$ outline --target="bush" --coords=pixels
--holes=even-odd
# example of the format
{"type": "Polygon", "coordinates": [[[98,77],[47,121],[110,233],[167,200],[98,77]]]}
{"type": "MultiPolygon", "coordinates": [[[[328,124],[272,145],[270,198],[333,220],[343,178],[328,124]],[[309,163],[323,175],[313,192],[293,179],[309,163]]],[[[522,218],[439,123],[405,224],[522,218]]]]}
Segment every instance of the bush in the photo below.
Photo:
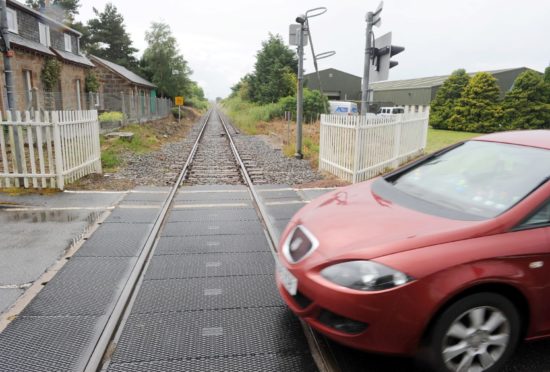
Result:
{"type": "Polygon", "coordinates": [[[502,109],[499,100],[500,92],[496,79],[491,74],[484,72],[479,72],[470,79],[457,103],[453,108],[449,123],[448,129],[462,131],[484,133],[489,133],[503,129],[502,124],[502,109]]]}
{"type": "Polygon", "coordinates": [[[470,78],[466,73],[464,69],[460,69],[454,71],[438,90],[435,97],[431,103],[429,120],[431,128],[440,129],[449,129],[449,120],[452,115],[453,109],[462,95],[465,88],[468,83],[470,78]]]}
{"type": "Polygon", "coordinates": [[[190,97],[185,100],[184,105],[188,107],[192,107],[197,109],[203,111],[208,109],[208,101],[199,99],[200,98],[194,97],[190,97]]]}
{"type": "Polygon", "coordinates": [[[99,115],[99,121],[102,122],[118,122],[123,120],[125,115],[121,112],[117,112],[113,111],[114,112],[105,112],[99,115]]]}
{"type": "MultiPolygon", "coordinates": [[[[328,98],[316,90],[312,90],[305,88],[303,96],[303,116],[304,122],[308,123],[316,121],[320,114],[327,113],[328,103],[328,98]]],[[[280,108],[282,112],[281,116],[283,116],[284,112],[288,111],[292,112],[293,118],[296,119],[296,106],[297,104],[295,95],[282,98],[279,102],[280,108]]]]}
{"type": "Polygon", "coordinates": [[[232,120],[239,128],[249,134],[256,134],[256,124],[261,121],[266,122],[283,116],[284,111],[279,103],[274,103],[263,105],[256,104],[243,100],[237,96],[224,100],[223,104],[232,120]]]}
{"type": "Polygon", "coordinates": [[[512,90],[508,92],[502,105],[504,113],[504,121],[506,129],[546,129],[550,128],[550,104],[547,97],[546,84],[542,76],[535,71],[527,70],[518,76],[515,81],[512,90]]]}
{"type": "MultiPolygon", "coordinates": [[[[176,120],[179,116],[179,111],[178,107],[173,107],[171,110],[171,112],[176,120]]],[[[181,108],[181,118],[185,118],[186,116],[185,109],[181,108]]]]}

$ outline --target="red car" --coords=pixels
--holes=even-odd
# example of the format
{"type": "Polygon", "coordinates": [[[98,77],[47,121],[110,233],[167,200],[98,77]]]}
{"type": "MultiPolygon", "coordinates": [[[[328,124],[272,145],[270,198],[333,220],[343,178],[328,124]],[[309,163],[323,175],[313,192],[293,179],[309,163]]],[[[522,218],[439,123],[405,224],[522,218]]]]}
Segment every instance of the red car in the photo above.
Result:
{"type": "Polygon", "coordinates": [[[337,342],[359,349],[382,353],[419,356],[435,371],[497,371],[502,367],[522,339],[532,340],[550,336],[550,130],[540,130],[491,134],[458,144],[428,156],[386,176],[337,190],[315,200],[296,214],[284,231],[280,242],[277,275],[278,289],[289,307],[315,329],[337,342]]]}

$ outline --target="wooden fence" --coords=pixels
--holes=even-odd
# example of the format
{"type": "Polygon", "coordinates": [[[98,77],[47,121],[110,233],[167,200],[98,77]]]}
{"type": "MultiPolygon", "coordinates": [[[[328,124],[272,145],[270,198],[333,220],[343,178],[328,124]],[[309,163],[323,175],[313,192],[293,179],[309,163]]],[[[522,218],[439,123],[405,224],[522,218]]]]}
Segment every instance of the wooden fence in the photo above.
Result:
{"type": "Polygon", "coordinates": [[[5,120],[0,121],[1,130],[0,141],[0,187],[49,188],[57,188],[63,190],[65,185],[91,173],[101,173],[101,158],[99,138],[99,124],[96,110],[89,111],[45,112],[36,111],[33,116],[28,112],[22,113],[16,112],[15,117],[8,111],[4,116],[5,120]]]}
{"type": "Polygon", "coordinates": [[[342,179],[355,183],[363,181],[378,175],[387,169],[396,167],[414,157],[422,153],[426,146],[428,123],[428,112],[388,116],[357,116],[321,115],[319,168],[335,175],[342,179]]]}

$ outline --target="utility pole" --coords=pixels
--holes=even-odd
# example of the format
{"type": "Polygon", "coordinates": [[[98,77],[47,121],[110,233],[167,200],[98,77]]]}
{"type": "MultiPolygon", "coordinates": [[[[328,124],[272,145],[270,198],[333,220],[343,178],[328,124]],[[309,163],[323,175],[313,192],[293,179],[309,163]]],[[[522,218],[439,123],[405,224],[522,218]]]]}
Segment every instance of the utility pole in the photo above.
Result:
{"type": "Polygon", "coordinates": [[[382,1],[375,12],[368,12],[366,16],[366,41],[365,54],[364,65],[363,84],[362,88],[361,111],[361,115],[366,115],[368,110],[369,90],[368,91],[369,85],[370,61],[371,61],[373,49],[372,42],[372,30],[373,26],[380,26],[381,20],[380,15],[383,5],[382,1]]]}
{"type": "Polygon", "coordinates": [[[307,18],[304,16],[300,16],[295,19],[300,24],[298,36],[298,46],[297,50],[298,54],[298,71],[297,78],[298,82],[297,93],[297,105],[296,130],[297,134],[296,141],[296,152],[294,157],[298,159],[303,159],[302,148],[303,101],[303,67],[304,45],[304,30],[305,32],[307,18]]]}
{"type": "MultiPolygon", "coordinates": [[[[291,25],[290,28],[292,41],[289,43],[292,45],[297,45],[298,63],[298,73],[297,78],[298,82],[297,93],[297,109],[296,122],[297,128],[296,149],[295,158],[299,159],[303,159],[302,148],[302,135],[303,113],[303,67],[304,47],[307,43],[308,40],[305,35],[306,31],[308,34],[308,38],[311,39],[311,35],[309,35],[309,28],[308,19],[314,17],[324,14],[328,9],[324,7],[320,7],[318,8],[310,9],[303,15],[298,16],[296,19],[297,25],[291,25]],[[297,30],[297,37],[292,36],[297,30]]],[[[315,55],[313,56],[316,65],[315,55]]]]}
{"type": "MultiPolygon", "coordinates": [[[[9,30],[7,16],[7,4],[6,0],[0,0],[0,33],[3,41],[1,46],[3,57],[6,86],[8,109],[11,113],[13,118],[15,118],[15,99],[14,92],[13,73],[11,63],[11,59],[14,55],[14,53],[11,49],[9,38],[9,30]]],[[[22,164],[19,143],[19,135],[18,130],[14,128],[14,138],[15,164],[16,173],[22,174],[21,165],[22,164]]],[[[23,183],[23,178],[19,178],[20,183],[23,183]]]]}

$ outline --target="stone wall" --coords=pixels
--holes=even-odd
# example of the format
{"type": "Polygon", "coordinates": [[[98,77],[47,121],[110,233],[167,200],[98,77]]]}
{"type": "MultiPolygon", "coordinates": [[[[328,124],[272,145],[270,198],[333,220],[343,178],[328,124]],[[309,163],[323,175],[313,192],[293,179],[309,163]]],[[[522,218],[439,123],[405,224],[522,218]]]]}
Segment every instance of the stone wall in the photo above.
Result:
{"type": "MultiPolygon", "coordinates": [[[[74,64],[62,63],[61,76],[59,85],[55,92],[51,93],[44,92],[44,87],[41,78],[41,73],[46,57],[40,54],[28,52],[16,47],[14,48],[15,56],[11,59],[15,89],[16,109],[20,111],[42,109],[73,110],[78,109],[77,80],[80,80],[80,107],[85,110],[85,78],[88,68],[74,64]],[[30,71],[31,75],[32,95],[26,90],[25,81],[25,71],[30,71]]],[[[5,88],[5,78],[4,74],[0,74],[1,90],[0,106],[2,111],[7,110],[7,96],[5,88]]],[[[0,68],[3,72],[3,59],[0,57],[0,68]]]]}

